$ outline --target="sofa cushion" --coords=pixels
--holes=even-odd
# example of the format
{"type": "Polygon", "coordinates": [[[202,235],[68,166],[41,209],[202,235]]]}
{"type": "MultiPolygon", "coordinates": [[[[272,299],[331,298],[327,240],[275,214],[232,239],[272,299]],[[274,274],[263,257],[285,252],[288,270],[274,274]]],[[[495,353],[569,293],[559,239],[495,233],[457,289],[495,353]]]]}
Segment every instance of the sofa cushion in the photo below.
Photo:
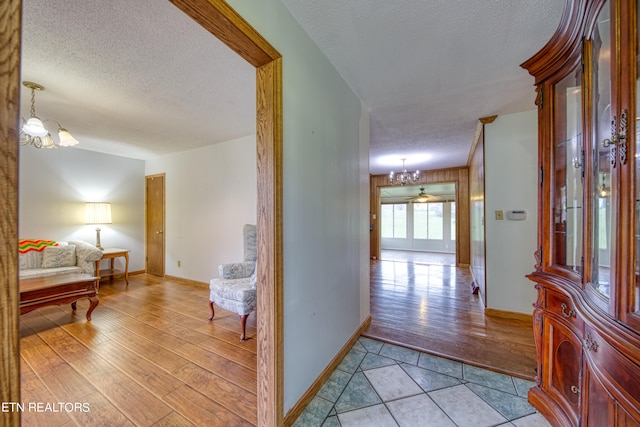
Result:
{"type": "Polygon", "coordinates": [[[46,268],[39,268],[20,270],[19,273],[19,278],[21,279],[36,278],[40,277],[51,276],[60,274],[75,273],[82,273],[81,267],[73,266],[68,267],[46,268]]]}
{"type": "Polygon", "coordinates": [[[43,254],[42,252],[34,251],[30,251],[25,253],[18,253],[19,263],[19,270],[37,269],[42,268],[42,264],[43,254]]]}
{"type": "Polygon", "coordinates": [[[45,248],[43,252],[42,265],[43,268],[51,268],[75,266],[76,264],[76,256],[75,245],[67,245],[65,246],[49,246],[45,248]]]}

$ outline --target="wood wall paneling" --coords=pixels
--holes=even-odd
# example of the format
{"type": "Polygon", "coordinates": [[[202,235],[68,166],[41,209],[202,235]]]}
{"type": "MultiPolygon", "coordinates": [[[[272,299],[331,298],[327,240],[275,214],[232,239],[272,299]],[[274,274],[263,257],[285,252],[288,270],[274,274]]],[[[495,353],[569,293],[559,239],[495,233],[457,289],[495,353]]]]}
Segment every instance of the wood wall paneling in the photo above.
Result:
{"type": "Polygon", "coordinates": [[[486,264],[485,249],[485,193],[484,170],[484,124],[478,123],[478,131],[476,142],[470,157],[469,173],[470,177],[470,192],[471,262],[471,270],[475,284],[486,308],[486,272],[485,268],[486,264]]]}

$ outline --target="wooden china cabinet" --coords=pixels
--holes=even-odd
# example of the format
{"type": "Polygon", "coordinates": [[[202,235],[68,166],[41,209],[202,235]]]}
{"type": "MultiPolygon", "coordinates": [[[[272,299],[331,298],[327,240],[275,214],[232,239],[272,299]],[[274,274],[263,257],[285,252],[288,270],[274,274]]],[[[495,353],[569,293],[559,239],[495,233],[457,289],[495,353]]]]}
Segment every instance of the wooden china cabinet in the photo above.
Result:
{"type": "Polygon", "coordinates": [[[552,424],[562,426],[640,426],[640,137],[640,133],[639,20],[640,0],[568,0],[559,28],[548,44],[522,66],[535,77],[539,115],[539,185],[538,242],[535,271],[528,276],[535,284],[538,294],[534,312],[534,330],[537,353],[537,386],[529,391],[529,400],[552,424]]]}

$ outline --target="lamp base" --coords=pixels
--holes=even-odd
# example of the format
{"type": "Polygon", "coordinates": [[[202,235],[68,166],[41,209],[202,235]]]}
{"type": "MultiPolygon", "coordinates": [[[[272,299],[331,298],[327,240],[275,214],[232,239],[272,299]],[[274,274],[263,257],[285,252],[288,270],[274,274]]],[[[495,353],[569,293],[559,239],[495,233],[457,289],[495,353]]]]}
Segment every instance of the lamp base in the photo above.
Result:
{"type": "Polygon", "coordinates": [[[100,241],[100,227],[96,228],[96,245],[95,245],[99,250],[104,251],[104,248],[101,246],[100,241]]]}

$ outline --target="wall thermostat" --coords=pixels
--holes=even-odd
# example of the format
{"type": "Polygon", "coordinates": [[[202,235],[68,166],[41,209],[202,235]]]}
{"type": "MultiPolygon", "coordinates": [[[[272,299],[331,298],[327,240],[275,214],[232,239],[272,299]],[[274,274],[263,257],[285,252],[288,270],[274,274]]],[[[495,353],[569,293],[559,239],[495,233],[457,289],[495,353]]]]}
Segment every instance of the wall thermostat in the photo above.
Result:
{"type": "Polygon", "coordinates": [[[507,212],[507,216],[509,220],[525,220],[527,217],[527,212],[524,210],[511,210],[507,212]]]}

